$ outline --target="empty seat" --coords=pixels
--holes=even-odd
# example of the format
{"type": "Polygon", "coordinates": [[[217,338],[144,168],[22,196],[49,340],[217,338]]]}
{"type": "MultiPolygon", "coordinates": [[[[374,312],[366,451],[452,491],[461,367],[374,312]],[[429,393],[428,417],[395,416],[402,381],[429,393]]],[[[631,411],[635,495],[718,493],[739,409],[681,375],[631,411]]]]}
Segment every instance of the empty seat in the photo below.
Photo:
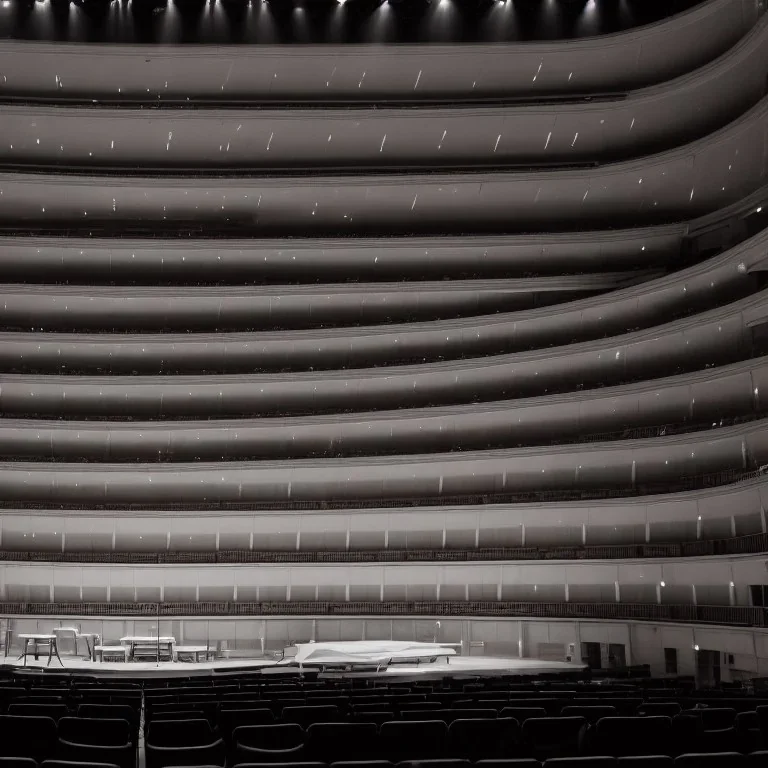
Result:
{"type": "Polygon", "coordinates": [[[560,717],[556,718],[529,718],[522,725],[522,737],[523,743],[530,756],[542,760],[560,757],[570,757],[578,755],[580,734],[587,724],[585,719],[581,717],[560,717]]]}
{"type": "Polygon", "coordinates": [[[638,707],[636,713],[641,716],[664,716],[673,717],[681,713],[682,709],[679,703],[670,701],[671,702],[645,702],[638,707]]]}
{"type": "Polygon", "coordinates": [[[595,724],[600,718],[604,717],[617,716],[617,712],[614,706],[596,706],[566,705],[561,711],[561,715],[567,717],[582,717],[591,725],[595,724]]]}
{"type": "Polygon", "coordinates": [[[449,753],[459,758],[475,761],[485,759],[515,757],[519,745],[520,729],[516,720],[509,718],[488,718],[484,719],[457,719],[451,723],[448,730],[449,744],[449,753]]]}
{"type": "Polygon", "coordinates": [[[210,765],[223,767],[226,759],[226,752],[223,740],[214,733],[209,722],[203,719],[174,721],[175,720],[151,722],[147,730],[145,744],[147,768],[165,768],[172,766],[210,765]]]}
{"type": "Polygon", "coordinates": [[[17,757],[0,757],[0,768],[37,768],[37,764],[35,760],[31,758],[17,757]]]}
{"type": "MultiPolygon", "coordinates": [[[[304,762],[280,763],[238,763],[232,768],[327,768],[327,764],[323,762],[306,761],[304,762]]],[[[214,768],[210,766],[197,766],[194,768],[214,768]]],[[[175,767],[178,768],[185,768],[183,767],[175,767]]]]}
{"type": "Polygon", "coordinates": [[[218,717],[218,722],[219,728],[222,738],[229,742],[236,728],[241,726],[258,725],[266,725],[274,723],[274,715],[270,709],[262,709],[240,708],[230,709],[227,703],[220,711],[218,717]]]}
{"type": "Polygon", "coordinates": [[[70,761],[54,759],[44,761],[40,766],[40,768],[118,768],[120,767],[112,764],[70,761]]]}
{"type": "Polygon", "coordinates": [[[0,718],[0,743],[2,747],[2,753],[4,757],[24,757],[31,758],[39,762],[55,756],[57,737],[56,723],[51,717],[4,715],[0,718]]]}
{"type": "Polygon", "coordinates": [[[721,766],[729,768],[732,766],[743,766],[745,759],[741,753],[735,752],[722,752],[720,753],[691,753],[678,756],[675,760],[675,768],[713,768],[716,766],[721,766]]]}
{"type": "Polygon", "coordinates": [[[299,724],[292,723],[283,723],[270,725],[240,726],[235,729],[232,738],[234,749],[233,754],[236,762],[280,763],[302,761],[305,756],[305,746],[306,734],[299,724]]]}
{"type": "Polygon", "coordinates": [[[407,760],[415,760],[436,759],[444,756],[448,735],[448,728],[443,721],[392,721],[382,724],[379,733],[380,754],[395,763],[407,760]]]}
{"type": "Polygon", "coordinates": [[[84,703],[79,705],[77,712],[78,717],[96,719],[122,719],[129,723],[133,731],[138,729],[140,719],[139,712],[133,708],[127,705],[101,704],[84,703]]]}
{"type": "Polygon", "coordinates": [[[618,762],[615,758],[608,756],[574,756],[572,757],[550,758],[543,763],[544,768],[609,768],[617,766],[618,762]]]}
{"type": "Polygon", "coordinates": [[[736,710],[732,708],[716,707],[709,707],[697,710],[702,720],[702,723],[705,730],[719,730],[732,727],[734,725],[736,716],[736,710]]]}
{"type": "Polygon", "coordinates": [[[388,722],[396,719],[394,712],[380,711],[370,711],[366,710],[362,712],[355,712],[351,713],[351,718],[354,722],[367,723],[373,723],[380,727],[384,722],[388,722]]]}
{"type": "Polygon", "coordinates": [[[63,717],[58,724],[57,758],[66,761],[112,764],[127,768],[132,768],[136,760],[136,746],[131,740],[131,727],[127,721],[120,719],[102,719],[71,717],[63,717]]]}
{"type": "Polygon", "coordinates": [[[378,760],[370,760],[366,761],[340,761],[331,763],[330,768],[394,768],[394,764],[390,761],[378,760]]]}
{"type": "Polygon", "coordinates": [[[503,759],[491,759],[478,761],[475,765],[480,768],[540,768],[541,764],[538,760],[531,758],[505,758],[503,759]]]}
{"type": "Polygon", "coordinates": [[[16,703],[10,703],[8,710],[9,715],[37,716],[50,717],[56,721],[70,714],[66,705],[62,703],[56,704],[17,703],[16,703]]]}
{"type": "Polygon", "coordinates": [[[285,723],[295,723],[306,729],[311,725],[317,723],[324,723],[339,722],[341,718],[338,707],[334,705],[308,705],[304,706],[288,706],[282,709],[281,720],[285,723]]]}
{"type": "Polygon", "coordinates": [[[670,717],[654,716],[646,717],[609,717],[600,719],[595,726],[593,738],[591,742],[591,750],[594,754],[618,756],[639,755],[670,754],[671,746],[670,742],[672,721],[670,717]]]}
{"type": "Polygon", "coordinates": [[[326,762],[364,760],[375,758],[377,753],[378,743],[378,730],[376,725],[372,723],[314,723],[308,727],[306,745],[308,755],[314,759],[326,762]]]}
{"type": "Polygon", "coordinates": [[[521,726],[528,718],[538,718],[547,717],[547,713],[545,709],[541,708],[527,707],[506,707],[501,710],[499,717],[504,718],[514,718],[521,726]]]}
{"type": "Polygon", "coordinates": [[[396,768],[470,768],[470,762],[466,760],[451,758],[445,759],[438,759],[418,761],[404,761],[398,764],[396,768]]]}
{"type": "Polygon", "coordinates": [[[618,768],[671,768],[674,764],[674,758],[666,755],[649,755],[647,756],[628,756],[622,757],[617,759],[618,768]]]}
{"type": "Polygon", "coordinates": [[[741,712],[737,713],[734,726],[736,730],[738,743],[738,751],[742,753],[749,753],[760,749],[763,743],[758,717],[755,711],[749,712],[741,712]]]}

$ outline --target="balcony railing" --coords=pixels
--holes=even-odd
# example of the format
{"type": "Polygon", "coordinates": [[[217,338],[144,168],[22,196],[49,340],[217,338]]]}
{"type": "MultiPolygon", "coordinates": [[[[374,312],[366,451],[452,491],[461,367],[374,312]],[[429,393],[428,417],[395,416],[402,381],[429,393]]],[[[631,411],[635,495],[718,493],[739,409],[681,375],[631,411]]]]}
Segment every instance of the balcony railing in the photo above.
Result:
{"type": "MultiPolygon", "coordinates": [[[[405,497],[374,499],[243,502],[164,503],[108,504],[56,503],[55,510],[105,510],[120,511],[128,515],[133,511],[155,511],[160,512],[217,510],[240,511],[286,511],[351,509],[395,509],[431,506],[476,506],[485,504],[559,502],[625,498],[649,495],[677,493],[718,487],[751,480],[766,474],[765,467],[745,471],[733,469],[699,475],[682,477],[671,482],[639,484],[633,487],[568,490],[563,489],[508,493],[490,493],[413,498],[405,497]]],[[[50,503],[0,500],[0,509],[34,509],[51,511],[50,503]]]]}
{"type": "Polygon", "coordinates": [[[103,563],[110,564],[235,564],[304,563],[335,564],[393,562],[447,562],[626,559],[696,557],[720,555],[761,554],[768,552],[768,533],[759,533],[732,538],[674,543],[588,546],[506,547],[467,549],[401,549],[341,551],[276,551],[246,550],[141,552],[135,551],[64,551],[0,550],[0,561],[17,562],[103,563]]]}
{"type": "Polygon", "coordinates": [[[274,602],[198,602],[176,603],[85,602],[71,603],[32,603],[10,602],[0,603],[0,615],[54,617],[58,616],[105,617],[211,617],[297,616],[306,617],[338,616],[441,617],[470,618],[474,617],[509,618],[563,618],[593,620],[631,620],[667,622],[704,623],[738,626],[767,627],[767,609],[756,607],[672,605],[615,603],[475,601],[437,602],[396,601],[378,602],[370,601],[338,602],[300,601],[274,602]]]}

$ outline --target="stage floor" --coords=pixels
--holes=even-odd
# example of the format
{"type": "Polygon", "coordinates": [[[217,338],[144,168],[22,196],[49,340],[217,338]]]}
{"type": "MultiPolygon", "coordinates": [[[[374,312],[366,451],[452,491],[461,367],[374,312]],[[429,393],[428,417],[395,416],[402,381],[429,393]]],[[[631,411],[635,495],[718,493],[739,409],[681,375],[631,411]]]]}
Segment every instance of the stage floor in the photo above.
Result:
{"type": "MultiPolygon", "coordinates": [[[[55,658],[48,667],[47,655],[36,661],[28,657],[26,668],[22,666],[22,661],[10,656],[3,660],[2,668],[17,670],[49,671],[55,674],[70,672],[77,675],[91,675],[109,677],[182,677],[254,672],[277,675],[296,672],[298,667],[291,659],[279,662],[268,659],[246,659],[242,658],[195,663],[191,662],[93,662],[82,657],[62,655],[63,669],[55,658]]],[[[523,659],[480,656],[454,656],[448,661],[441,659],[433,663],[409,664],[397,664],[377,672],[327,672],[327,676],[420,676],[499,675],[574,674],[585,669],[585,665],[581,664],[527,658],[523,659]]],[[[311,671],[311,667],[305,667],[305,671],[311,671]]]]}

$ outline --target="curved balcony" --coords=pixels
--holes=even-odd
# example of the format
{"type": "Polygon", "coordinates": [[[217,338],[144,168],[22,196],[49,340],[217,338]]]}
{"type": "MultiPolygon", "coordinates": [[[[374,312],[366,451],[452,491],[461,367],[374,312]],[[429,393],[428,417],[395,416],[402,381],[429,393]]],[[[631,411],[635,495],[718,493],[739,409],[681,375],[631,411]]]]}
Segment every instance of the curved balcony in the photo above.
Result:
{"type": "Polygon", "coordinates": [[[754,469],[768,461],[768,434],[762,421],[745,425],[682,436],[620,442],[432,455],[279,461],[210,464],[192,463],[125,465],[91,464],[0,463],[0,495],[9,502],[100,504],[238,502],[343,500],[449,496],[460,493],[503,493],[511,491],[631,489],[637,485],[658,486],[680,478],[707,473],[754,469]]]}
{"type": "Polygon", "coordinates": [[[731,121],[762,99],[768,67],[763,51],[768,44],[768,18],[763,17],[752,31],[719,59],[696,71],[666,83],[607,100],[531,106],[397,108],[218,110],[146,110],[24,105],[8,105],[3,108],[4,141],[0,146],[0,164],[9,167],[130,170],[136,168],[181,172],[215,172],[222,169],[247,170],[377,168],[545,166],[583,162],[612,161],[656,152],[697,139],[731,121]]]}
{"type": "Polygon", "coordinates": [[[98,560],[101,556],[130,561],[131,553],[147,562],[205,561],[212,556],[216,562],[250,562],[253,557],[279,562],[316,562],[323,556],[327,562],[375,560],[378,551],[383,561],[398,560],[397,549],[407,558],[419,559],[418,550],[430,550],[434,561],[450,560],[462,548],[482,559],[482,552],[506,548],[525,552],[534,547],[551,552],[553,548],[620,548],[626,558],[640,546],[648,547],[651,556],[662,556],[669,547],[686,547],[692,554],[755,553],[755,548],[736,549],[738,538],[762,537],[766,520],[762,510],[768,506],[768,477],[762,473],[750,480],[685,492],[603,499],[513,503],[449,504],[413,506],[412,500],[396,505],[291,510],[277,504],[254,508],[245,504],[211,512],[204,509],[182,510],[170,504],[132,506],[128,515],[123,508],[45,508],[4,506],[0,522],[2,549],[15,551],[5,559],[16,559],[31,551],[42,553],[43,559],[98,560]],[[703,548],[720,537],[731,543],[717,551],[703,548]]]}
{"type": "Polygon", "coordinates": [[[36,327],[46,331],[104,332],[109,331],[174,330],[188,332],[204,330],[222,331],[320,327],[338,324],[379,323],[412,318],[427,320],[444,317],[486,314],[538,306],[547,306],[578,297],[632,286],[659,275],[660,271],[649,270],[566,276],[510,279],[328,284],[258,287],[114,287],[27,285],[0,285],[0,327],[18,329],[36,327]]]}
{"type": "Polygon", "coordinates": [[[522,276],[528,272],[541,275],[654,268],[665,262],[669,256],[679,256],[688,227],[697,223],[683,223],[625,230],[494,237],[483,236],[336,240],[192,240],[134,239],[10,237],[0,235],[0,269],[4,279],[27,283],[76,282],[80,284],[107,283],[217,283],[234,281],[303,282],[312,279],[338,279],[352,274],[370,280],[441,277],[464,274],[522,276]]]}
{"type": "Polygon", "coordinates": [[[410,313],[424,317],[494,310],[533,300],[531,294],[478,289],[484,286],[531,287],[560,289],[550,293],[549,302],[562,297],[567,286],[586,288],[641,280],[650,273],[593,275],[516,281],[442,281],[438,283],[357,284],[297,287],[229,288],[120,288],[0,286],[0,325],[13,328],[36,326],[43,330],[71,330],[95,325],[100,330],[146,328],[167,330],[161,335],[111,335],[104,333],[88,336],[27,332],[0,333],[0,364],[13,371],[100,370],[167,373],[207,369],[213,364],[214,370],[255,369],[356,367],[362,364],[392,364],[424,356],[423,360],[468,355],[491,354],[586,341],[648,327],[752,294],[758,285],[754,275],[765,267],[762,249],[768,237],[765,231],[723,254],[669,275],[606,295],[539,309],[446,321],[349,329],[334,324],[389,320],[410,313]],[[201,329],[209,325],[225,331],[237,324],[248,329],[262,325],[333,326],[312,331],[215,335],[169,334],[167,328],[201,329]]]}
{"type": "Polygon", "coordinates": [[[762,384],[768,385],[768,357],[724,367],[640,384],[554,397],[424,409],[345,414],[321,417],[227,421],[149,422],[107,423],[2,419],[0,423],[0,457],[44,461],[134,462],[237,461],[241,460],[420,453],[551,444],[563,444],[639,437],[647,426],[649,435],[700,431],[735,418],[748,420],[762,414],[760,394],[762,384]]]}
{"type": "Polygon", "coordinates": [[[482,231],[551,228],[638,225],[695,217],[729,205],[757,190],[768,178],[762,159],[768,122],[768,97],[739,120],[697,142],[638,161],[611,164],[594,169],[562,170],[542,173],[400,174],[357,176],[230,178],[167,178],[18,174],[0,174],[0,226],[17,230],[31,228],[130,231],[139,227],[159,230],[189,226],[212,234],[234,228],[274,232],[289,229],[291,233],[331,231],[344,233],[408,231],[417,232],[482,231]]]}
{"type": "MultiPolygon", "coordinates": [[[[69,415],[78,418],[183,418],[197,415],[212,417],[371,409],[446,404],[469,400],[542,395],[645,380],[742,360],[755,354],[753,327],[763,324],[768,307],[764,291],[723,308],[641,332],[532,352],[407,366],[283,374],[214,375],[209,371],[222,365],[221,358],[212,358],[206,344],[167,346],[168,354],[163,359],[164,370],[172,367],[170,355],[174,349],[186,365],[209,370],[204,376],[110,376],[102,377],[5,374],[0,382],[0,406],[6,415],[45,417],[69,415]]],[[[139,366],[143,347],[134,341],[123,345],[93,337],[87,344],[23,343],[4,342],[0,348],[28,368],[56,365],[57,370],[75,371],[79,368],[108,363],[114,372],[139,366]]],[[[224,355],[256,355],[263,367],[268,352],[262,345],[251,350],[248,342],[219,348],[224,355]]],[[[346,363],[346,350],[341,360],[331,359],[329,346],[313,346],[318,362],[341,369],[346,363]]],[[[398,336],[391,336],[389,345],[398,349],[398,336]]],[[[295,365],[298,352],[294,344],[290,351],[295,365]]],[[[443,354],[451,349],[449,335],[443,354]]],[[[425,354],[412,349],[411,356],[425,354]]]]}
{"type": "Polygon", "coordinates": [[[305,601],[372,602],[384,603],[397,601],[450,602],[457,613],[470,601],[488,601],[490,610],[505,611],[504,602],[614,604],[624,602],[640,606],[699,605],[748,608],[748,584],[759,583],[764,567],[759,557],[733,557],[581,562],[566,561],[493,563],[450,562],[440,563],[262,564],[258,569],[246,564],[134,565],[127,564],[0,562],[0,597],[6,600],[25,601],[48,600],[52,603],[81,600],[80,590],[87,591],[99,602],[188,601],[195,604],[213,601],[229,604],[229,610],[240,611],[239,602],[281,602],[293,613],[292,603],[305,601]]]}
{"type": "Polygon", "coordinates": [[[555,95],[572,97],[608,91],[616,92],[668,80],[707,63],[731,47],[752,28],[765,8],[752,0],[713,0],[668,20],[624,33],[568,42],[515,45],[346,46],[258,47],[258,51],[240,47],[154,46],[150,55],[142,49],[116,45],[70,45],[4,41],[0,45],[0,96],[4,99],[168,103],[207,102],[250,103],[274,101],[364,101],[391,100],[416,101],[468,99],[539,98],[555,95]]]}

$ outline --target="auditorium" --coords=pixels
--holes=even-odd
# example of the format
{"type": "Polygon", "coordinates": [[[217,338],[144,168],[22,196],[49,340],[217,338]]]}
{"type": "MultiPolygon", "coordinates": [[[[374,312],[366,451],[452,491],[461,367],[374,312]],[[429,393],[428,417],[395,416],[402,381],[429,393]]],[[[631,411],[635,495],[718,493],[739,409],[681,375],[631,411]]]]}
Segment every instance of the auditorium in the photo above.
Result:
{"type": "Polygon", "coordinates": [[[1,0],[0,22],[0,768],[642,768],[768,765],[768,412],[768,102],[768,0],[1,0]]]}

